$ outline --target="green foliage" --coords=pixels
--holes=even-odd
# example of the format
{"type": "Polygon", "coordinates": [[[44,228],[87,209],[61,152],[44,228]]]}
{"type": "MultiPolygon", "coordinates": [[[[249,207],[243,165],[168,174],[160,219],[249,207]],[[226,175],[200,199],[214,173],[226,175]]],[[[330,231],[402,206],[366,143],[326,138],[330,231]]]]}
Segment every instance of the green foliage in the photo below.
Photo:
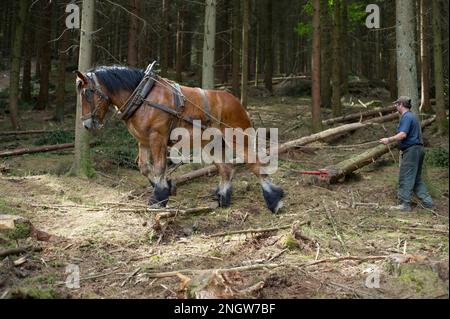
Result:
{"type": "Polygon", "coordinates": [[[350,30],[347,31],[349,31],[354,29],[357,25],[361,25],[365,23],[365,19],[367,15],[365,11],[366,5],[368,4],[364,3],[362,3],[352,2],[348,4],[348,17],[349,21],[348,25],[350,30]]]}
{"type": "Polygon", "coordinates": [[[427,151],[426,158],[426,162],[432,166],[437,167],[448,167],[449,161],[449,150],[442,147],[437,147],[439,148],[434,148],[427,151]]]}
{"type": "Polygon", "coordinates": [[[312,24],[308,22],[304,23],[305,22],[299,22],[296,27],[295,30],[300,36],[311,35],[312,31],[312,24]]]}
{"type": "Polygon", "coordinates": [[[71,131],[55,130],[57,131],[52,131],[43,135],[37,139],[34,143],[36,144],[34,145],[50,145],[57,144],[70,143],[74,141],[75,137],[74,133],[75,132],[71,131]]]}
{"type": "Polygon", "coordinates": [[[118,120],[111,120],[105,127],[101,134],[100,139],[101,143],[95,152],[106,161],[110,161],[117,165],[130,168],[137,168],[135,161],[138,154],[137,142],[132,135],[128,132],[127,128],[123,122],[118,120]]]}

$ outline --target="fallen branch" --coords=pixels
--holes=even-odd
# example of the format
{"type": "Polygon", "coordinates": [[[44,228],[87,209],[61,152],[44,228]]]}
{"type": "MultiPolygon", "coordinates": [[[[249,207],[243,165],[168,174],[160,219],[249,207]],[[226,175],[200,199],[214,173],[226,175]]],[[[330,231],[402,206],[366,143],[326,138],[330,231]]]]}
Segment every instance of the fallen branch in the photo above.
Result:
{"type": "Polygon", "coordinates": [[[357,256],[349,256],[333,258],[322,259],[308,262],[302,264],[301,266],[307,267],[310,266],[325,263],[334,263],[343,261],[352,260],[356,261],[363,262],[371,260],[383,260],[389,257],[390,256],[384,255],[382,256],[367,256],[363,257],[357,256]]]}
{"type": "MultiPolygon", "coordinates": [[[[199,207],[184,209],[174,209],[166,210],[160,213],[156,214],[155,219],[159,220],[163,218],[168,218],[173,217],[179,215],[196,214],[207,213],[215,210],[218,206],[219,205],[217,205],[213,206],[199,207]]],[[[148,209],[147,211],[152,211],[152,209],[148,209]]]]}
{"type": "Polygon", "coordinates": [[[337,123],[345,122],[349,122],[354,120],[358,120],[362,118],[365,118],[376,115],[381,114],[394,112],[397,108],[394,106],[390,106],[386,107],[379,107],[372,109],[368,111],[362,111],[349,114],[342,116],[336,117],[321,121],[323,125],[331,125],[337,123]]]}
{"type": "Polygon", "coordinates": [[[0,257],[5,257],[11,255],[15,255],[20,254],[26,252],[35,252],[42,251],[42,247],[37,247],[29,246],[27,247],[12,248],[3,250],[0,251],[0,257]]]}
{"type": "Polygon", "coordinates": [[[58,132],[62,131],[65,132],[70,132],[74,130],[72,129],[64,129],[60,130],[38,130],[18,131],[10,131],[0,132],[0,136],[9,136],[24,135],[43,134],[47,133],[58,132]]]}
{"type": "Polygon", "coordinates": [[[146,274],[150,278],[159,278],[174,277],[180,274],[197,274],[207,272],[213,272],[218,273],[234,271],[246,271],[262,269],[272,269],[281,266],[277,264],[257,264],[255,265],[249,265],[230,268],[214,269],[205,269],[201,270],[191,269],[185,269],[176,271],[162,272],[147,272],[146,274]]]}
{"type": "Polygon", "coordinates": [[[62,150],[72,148],[74,147],[74,143],[66,143],[62,144],[48,145],[44,146],[27,148],[22,148],[11,150],[4,151],[0,152],[0,157],[14,156],[19,155],[36,153],[53,151],[58,150],[62,150]]]}
{"type": "MultiPolygon", "coordinates": [[[[288,229],[292,227],[292,225],[285,225],[283,226],[282,226],[267,228],[249,229],[243,230],[224,232],[218,233],[207,236],[210,237],[219,237],[231,235],[242,234],[254,233],[265,232],[269,232],[277,230],[288,229]]],[[[305,224],[310,224],[310,221],[304,221],[306,222],[299,223],[298,226],[307,225],[305,224]]]]}

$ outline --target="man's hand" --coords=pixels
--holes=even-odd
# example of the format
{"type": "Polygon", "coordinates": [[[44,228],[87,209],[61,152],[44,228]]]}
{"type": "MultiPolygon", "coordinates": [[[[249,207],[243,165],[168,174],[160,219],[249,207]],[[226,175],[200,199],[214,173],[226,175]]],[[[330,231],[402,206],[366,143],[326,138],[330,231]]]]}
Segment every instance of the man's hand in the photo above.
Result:
{"type": "Polygon", "coordinates": [[[390,138],[382,138],[378,141],[381,143],[385,145],[386,145],[390,143],[390,138]]]}

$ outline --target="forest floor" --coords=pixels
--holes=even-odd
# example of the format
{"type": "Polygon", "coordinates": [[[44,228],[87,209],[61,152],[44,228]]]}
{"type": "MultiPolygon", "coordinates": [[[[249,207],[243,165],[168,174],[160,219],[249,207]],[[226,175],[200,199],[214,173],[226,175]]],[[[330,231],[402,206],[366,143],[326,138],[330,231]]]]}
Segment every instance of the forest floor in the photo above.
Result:
{"type": "MultiPolygon", "coordinates": [[[[25,262],[18,266],[11,264],[21,256],[12,256],[0,262],[0,298],[182,298],[186,296],[186,283],[191,294],[227,297],[262,298],[448,298],[449,217],[448,186],[448,167],[438,167],[426,164],[425,177],[436,204],[434,211],[414,207],[411,213],[389,211],[388,206],[396,204],[396,186],[398,171],[398,151],[394,150],[336,185],[325,185],[295,171],[302,169],[320,169],[366,150],[362,147],[338,148],[323,147],[333,145],[353,145],[375,140],[394,133],[396,122],[357,131],[327,143],[314,143],[314,147],[300,148],[283,156],[273,180],[285,189],[284,209],[276,215],[270,213],[265,206],[258,180],[245,169],[239,168],[234,177],[232,207],[198,215],[179,215],[156,224],[154,214],[144,210],[150,193],[146,180],[137,169],[123,167],[102,157],[98,146],[93,149],[96,177],[87,180],[64,175],[72,161],[72,150],[13,157],[0,160],[0,214],[17,214],[30,219],[35,227],[52,235],[54,239],[46,242],[28,238],[10,242],[0,241],[0,245],[41,246],[43,251],[25,254],[25,262]],[[258,265],[251,269],[223,273],[210,271],[201,275],[187,274],[154,279],[152,273],[189,269],[194,270],[219,269],[250,265],[258,265]],[[66,287],[68,265],[78,265],[80,273],[80,289],[66,287]],[[219,232],[284,226],[273,231],[212,237],[219,232]],[[294,231],[290,226],[309,221],[294,231]],[[265,262],[273,266],[263,268],[265,262]]],[[[309,135],[310,100],[306,98],[263,97],[250,99],[249,111],[256,126],[279,127],[280,142],[309,135]],[[300,127],[292,129],[296,123],[301,123],[300,127]]],[[[169,207],[203,207],[213,202],[212,194],[218,182],[218,176],[200,178],[180,186],[176,196],[170,198],[169,207]]],[[[58,128],[45,119],[52,115],[50,111],[37,113],[30,110],[23,113],[22,119],[33,119],[33,124],[24,128],[58,128]]],[[[448,138],[436,135],[434,125],[424,130],[428,151],[439,148],[448,149],[448,138]]],[[[38,136],[24,138],[2,138],[0,149],[32,145],[38,136]]],[[[0,131],[8,130],[9,118],[0,116],[0,131]]],[[[193,165],[183,165],[173,175],[190,171],[193,165]]],[[[74,117],[68,115],[64,127],[73,127],[74,117]]],[[[346,112],[354,112],[359,106],[347,107],[346,112]]],[[[134,150],[137,144],[131,143],[127,147],[134,150]]],[[[327,111],[323,117],[332,117],[327,111]]]]}

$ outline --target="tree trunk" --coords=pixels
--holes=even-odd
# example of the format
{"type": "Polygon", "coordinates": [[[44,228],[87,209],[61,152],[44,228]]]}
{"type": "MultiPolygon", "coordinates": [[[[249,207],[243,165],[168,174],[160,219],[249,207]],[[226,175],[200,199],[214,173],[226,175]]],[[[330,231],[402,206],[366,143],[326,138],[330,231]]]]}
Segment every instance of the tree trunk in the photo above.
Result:
{"type": "Polygon", "coordinates": [[[448,122],[445,109],[444,90],[444,82],[442,66],[442,44],[441,23],[440,6],[438,0],[432,0],[433,16],[433,35],[434,69],[435,85],[436,105],[435,112],[436,110],[437,119],[439,130],[441,134],[446,134],[448,131],[448,122]]]}
{"type": "Polygon", "coordinates": [[[331,29],[329,12],[328,7],[328,0],[321,0],[321,19],[322,23],[321,30],[321,49],[322,53],[321,66],[321,106],[325,108],[331,108],[331,92],[330,77],[331,71],[330,73],[332,58],[331,60],[330,39],[330,35],[331,29]]]}
{"type": "Polygon", "coordinates": [[[177,83],[182,81],[183,59],[183,50],[184,44],[183,46],[184,35],[183,30],[184,32],[184,4],[181,4],[181,6],[178,10],[177,17],[177,23],[176,46],[176,79],[177,83]]]}
{"type": "Polygon", "coordinates": [[[348,72],[350,63],[347,58],[347,54],[348,50],[347,46],[348,42],[347,40],[348,18],[348,0],[342,0],[342,8],[341,13],[339,19],[340,42],[339,49],[340,49],[339,53],[341,60],[340,66],[341,66],[340,76],[341,78],[341,94],[344,95],[348,94],[349,89],[348,86],[348,72]]]}
{"type": "Polygon", "coordinates": [[[24,47],[25,45],[24,52],[24,61],[22,81],[22,91],[21,96],[22,100],[27,101],[31,101],[32,97],[31,96],[31,62],[33,46],[33,39],[34,31],[30,22],[27,21],[25,26],[24,47]]]}
{"type": "Polygon", "coordinates": [[[216,0],[206,0],[205,17],[205,21],[203,49],[202,77],[202,87],[205,89],[214,89],[214,70],[215,48],[216,21],[216,0]]]}
{"type": "Polygon", "coordinates": [[[139,0],[130,0],[131,12],[133,14],[129,14],[128,45],[128,65],[132,67],[137,67],[138,63],[138,21],[137,17],[139,14],[139,0]]]}
{"type": "MultiPolygon", "coordinates": [[[[77,97],[76,117],[75,140],[75,155],[70,174],[83,177],[91,177],[95,174],[92,164],[90,154],[90,147],[89,143],[90,137],[89,132],[83,127],[81,117],[82,112],[81,107],[81,102],[78,94],[77,97]]],[[[95,0],[83,0],[82,5],[82,16],[80,38],[79,57],[78,68],[80,72],[86,72],[92,65],[93,43],[93,38],[95,11],[95,0]]]]}
{"type": "MultiPolygon", "coordinates": [[[[397,79],[397,65],[396,42],[396,32],[391,32],[391,33],[388,39],[389,41],[389,86],[390,96],[391,100],[396,100],[398,96],[397,79]]],[[[395,14],[389,14],[389,27],[395,27],[396,21],[395,14]]]]}
{"type": "Polygon", "coordinates": [[[19,5],[19,13],[16,19],[16,24],[11,55],[10,77],[9,98],[9,104],[10,116],[12,127],[15,130],[19,128],[18,107],[19,86],[20,74],[20,65],[22,49],[23,38],[27,15],[28,8],[30,4],[30,0],[20,0],[19,5]]]}
{"type": "Polygon", "coordinates": [[[161,77],[167,77],[168,72],[169,54],[169,48],[170,26],[170,19],[169,12],[170,0],[162,0],[162,11],[163,21],[161,38],[160,43],[160,57],[161,77]]]}
{"type": "Polygon", "coordinates": [[[246,109],[247,105],[248,93],[247,94],[248,82],[248,52],[249,34],[250,12],[250,0],[243,0],[243,9],[242,44],[242,64],[241,87],[241,103],[246,109]]]}
{"type": "Polygon", "coordinates": [[[427,8],[428,1],[424,0],[420,0],[420,38],[421,60],[421,100],[420,111],[427,113],[431,111],[431,107],[429,93],[429,74],[428,41],[427,29],[428,25],[427,8]]]}
{"type": "Polygon", "coordinates": [[[320,97],[320,65],[321,61],[320,57],[321,53],[320,48],[321,43],[320,34],[320,0],[313,0],[312,3],[313,8],[312,25],[313,30],[312,37],[312,104],[312,132],[315,133],[322,130],[320,108],[321,104],[320,97]]]}
{"type": "Polygon", "coordinates": [[[265,7],[265,16],[266,14],[265,23],[265,28],[264,32],[265,40],[264,50],[265,54],[264,61],[264,80],[265,88],[270,92],[272,92],[273,63],[273,34],[272,23],[273,25],[272,16],[272,0],[266,0],[265,7]]]}
{"type": "Polygon", "coordinates": [[[47,108],[49,101],[49,85],[51,66],[51,43],[50,45],[52,26],[52,20],[53,2],[47,2],[44,10],[44,14],[42,20],[42,28],[43,28],[41,41],[42,41],[40,56],[40,87],[38,101],[36,109],[40,110],[44,110],[47,108]]]}
{"type": "Polygon", "coordinates": [[[332,84],[332,110],[334,116],[338,116],[342,113],[341,100],[341,89],[340,85],[341,77],[341,61],[340,52],[341,54],[340,45],[340,8],[339,1],[333,1],[333,28],[332,35],[333,55],[332,78],[331,80],[332,84]]]}
{"type": "Polygon", "coordinates": [[[66,50],[68,46],[69,36],[69,32],[66,30],[64,33],[65,27],[65,22],[66,21],[62,20],[62,26],[63,34],[60,40],[59,48],[58,75],[56,95],[56,101],[55,120],[63,123],[64,117],[64,112],[66,89],[66,76],[67,54],[66,50]]]}
{"type": "Polygon", "coordinates": [[[414,7],[414,1],[408,0],[396,0],[396,17],[397,21],[396,25],[397,57],[397,72],[398,94],[400,96],[407,96],[411,98],[412,104],[411,110],[418,115],[418,90],[415,45],[415,30],[414,7]]]}
{"type": "Polygon", "coordinates": [[[240,79],[239,77],[240,65],[240,61],[241,57],[240,54],[240,50],[242,38],[241,34],[239,31],[239,27],[241,23],[240,4],[240,0],[233,0],[232,15],[232,21],[233,19],[232,28],[232,90],[235,96],[239,96],[239,83],[240,79]]]}

